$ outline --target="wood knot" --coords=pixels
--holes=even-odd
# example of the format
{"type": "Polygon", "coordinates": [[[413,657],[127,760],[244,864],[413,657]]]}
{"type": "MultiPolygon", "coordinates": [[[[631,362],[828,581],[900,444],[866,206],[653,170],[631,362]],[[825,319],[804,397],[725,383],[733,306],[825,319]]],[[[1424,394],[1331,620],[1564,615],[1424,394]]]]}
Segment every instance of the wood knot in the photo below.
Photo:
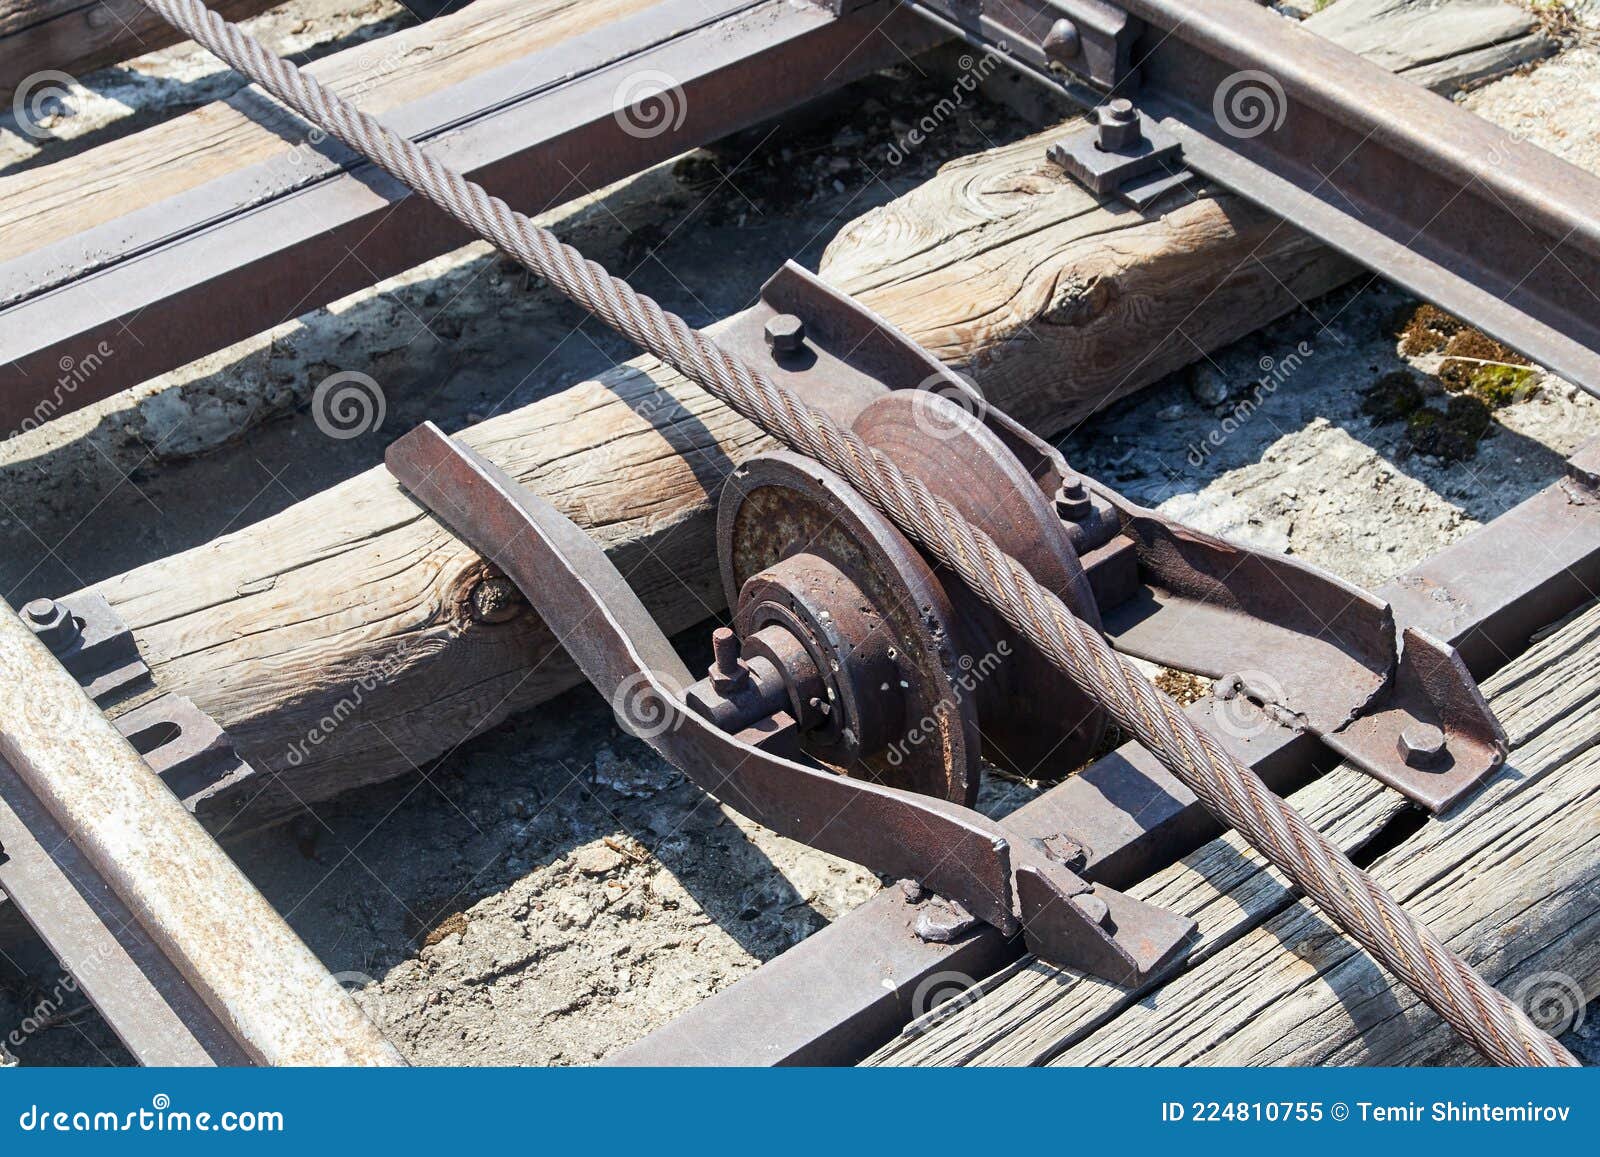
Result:
{"type": "Polygon", "coordinates": [[[459,589],[465,592],[459,597],[463,614],[475,623],[489,625],[506,623],[518,617],[529,604],[513,582],[492,566],[480,562],[461,577],[459,589]]]}

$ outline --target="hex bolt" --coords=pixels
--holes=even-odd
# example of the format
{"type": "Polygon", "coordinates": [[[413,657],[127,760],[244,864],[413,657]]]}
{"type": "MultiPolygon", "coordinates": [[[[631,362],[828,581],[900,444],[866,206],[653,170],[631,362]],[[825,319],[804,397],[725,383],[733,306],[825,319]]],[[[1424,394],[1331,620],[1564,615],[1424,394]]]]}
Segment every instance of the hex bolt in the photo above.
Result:
{"type": "Polygon", "coordinates": [[[766,343],[774,356],[789,354],[802,350],[805,337],[805,326],[800,318],[791,314],[777,314],[765,323],[764,332],[766,343]]]}
{"type": "Polygon", "coordinates": [[[1130,149],[1143,139],[1139,116],[1129,99],[1118,98],[1096,108],[1094,114],[1097,130],[1097,145],[1100,150],[1110,152],[1120,152],[1130,149]]]}
{"type": "Polygon", "coordinates": [[[1412,722],[1403,728],[1398,741],[1398,752],[1407,766],[1417,769],[1428,769],[1438,765],[1446,752],[1446,742],[1442,730],[1435,725],[1412,722]]]}
{"type": "Polygon", "coordinates": [[[717,694],[727,695],[741,688],[749,679],[748,668],[741,658],[741,643],[732,629],[720,626],[712,633],[713,662],[707,673],[717,694]]]}
{"type": "Polygon", "coordinates": [[[40,598],[31,601],[24,606],[22,616],[27,624],[52,652],[59,654],[79,639],[81,630],[80,622],[64,606],[49,598],[40,598]]]}
{"type": "Polygon", "coordinates": [[[1054,495],[1054,503],[1057,514],[1063,519],[1076,522],[1088,517],[1092,510],[1092,505],[1089,494],[1080,476],[1074,474],[1064,478],[1054,495]]]}
{"type": "Polygon", "coordinates": [[[1070,19],[1062,18],[1054,22],[1043,41],[1042,48],[1046,56],[1054,63],[1069,60],[1077,56],[1081,49],[1081,37],[1075,24],[1070,19]]]}

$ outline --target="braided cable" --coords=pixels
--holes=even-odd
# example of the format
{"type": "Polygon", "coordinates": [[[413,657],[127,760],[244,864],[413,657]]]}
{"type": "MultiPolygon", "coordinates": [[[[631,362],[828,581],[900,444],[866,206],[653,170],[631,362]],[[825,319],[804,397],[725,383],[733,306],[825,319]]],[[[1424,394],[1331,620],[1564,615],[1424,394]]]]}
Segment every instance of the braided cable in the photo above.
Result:
{"type": "Polygon", "coordinates": [[[1135,736],[1216,815],[1240,832],[1344,929],[1490,1060],[1504,1065],[1576,1065],[1578,1061],[1399,903],[1189,717],[980,529],[848,429],[794,395],[533,222],[275,54],[196,0],[142,0],[145,5],[309,120],[384,169],[761,428],[843,476],[901,529],[943,563],[1135,736]]]}

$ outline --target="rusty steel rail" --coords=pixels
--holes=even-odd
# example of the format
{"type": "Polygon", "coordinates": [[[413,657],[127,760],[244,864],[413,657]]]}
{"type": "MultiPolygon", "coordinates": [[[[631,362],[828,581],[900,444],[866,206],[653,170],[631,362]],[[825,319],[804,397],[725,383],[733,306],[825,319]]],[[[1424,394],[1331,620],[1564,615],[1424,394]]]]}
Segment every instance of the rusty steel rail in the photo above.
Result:
{"type": "MultiPolygon", "coordinates": [[[[913,1019],[915,996],[945,973],[982,980],[1021,956],[1023,946],[983,927],[954,944],[928,944],[910,934],[918,909],[897,889],[886,889],[858,908],[605,1062],[617,1065],[726,1065],[851,1064],[864,1058],[913,1019]]],[[[1474,675],[1484,679],[1526,649],[1535,631],[1600,596],[1600,441],[1575,452],[1562,478],[1378,590],[1401,618],[1458,647],[1474,675]]],[[[1125,889],[1191,852],[1223,830],[1205,807],[1138,742],[1129,742],[1014,812],[1006,821],[1016,832],[1036,838],[1066,835],[1084,847],[1083,878],[1125,889]]],[[[1277,791],[1289,791],[1331,767],[1337,758],[1313,736],[1283,727],[1263,715],[1259,727],[1218,730],[1218,738],[1277,791]]],[[[1220,705],[1210,697],[1188,708],[1203,723],[1220,705]]]]}
{"type": "MultiPolygon", "coordinates": [[[[1079,103],[1097,104],[1108,95],[1128,99],[1181,147],[1181,156],[1156,166],[1157,178],[1188,168],[1212,178],[1411,291],[1468,321],[1590,392],[1600,391],[1600,179],[1324,38],[1245,0],[906,0],[933,24],[1008,57],[1022,71],[1079,103]]],[[[1129,160],[1149,147],[1128,148],[1129,160]]]]}
{"type": "Polygon", "coordinates": [[[25,624],[0,600],[0,833],[7,859],[0,867],[0,883],[138,1059],[166,1064],[402,1065],[401,1056],[25,624]]]}
{"type": "MultiPolygon", "coordinates": [[[[269,159],[0,264],[0,438],[59,416],[269,328],[469,242],[472,236],[353,151],[331,140],[300,151],[297,165],[269,159]],[[81,369],[60,386],[63,365],[81,369]]],[[[481,181],[526,213],[535,215],[685,151],[758,123],[941,42],[945,34],[882,0],[843,17],[789,0],[663,0],[637,14],[532,53],[384,114],[383,121],[423,144],[433,157],[481,181]],[[632,122],[616,107],[629,77],[668,76],[678,87],[663,94],[640,88],[641,114],[632,122]]]]}

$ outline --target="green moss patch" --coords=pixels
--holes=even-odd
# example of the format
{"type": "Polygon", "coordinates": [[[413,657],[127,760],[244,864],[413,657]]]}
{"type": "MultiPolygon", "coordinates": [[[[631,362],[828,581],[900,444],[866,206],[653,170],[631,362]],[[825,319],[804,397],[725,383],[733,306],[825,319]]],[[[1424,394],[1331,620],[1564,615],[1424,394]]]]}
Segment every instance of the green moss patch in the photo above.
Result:
{"type": "Polygon", "coordinates": [[[1493,410],[1527,398],[1536,391],[1540,373],[1515,351],[1434,306],[1425,303],[1401,312],[1395,324],[1401,354],[1411,357],[1442,354],[1444,359],[1438,370],[1438,379],[1448,391],[1475,397],[1493,410]]]}

